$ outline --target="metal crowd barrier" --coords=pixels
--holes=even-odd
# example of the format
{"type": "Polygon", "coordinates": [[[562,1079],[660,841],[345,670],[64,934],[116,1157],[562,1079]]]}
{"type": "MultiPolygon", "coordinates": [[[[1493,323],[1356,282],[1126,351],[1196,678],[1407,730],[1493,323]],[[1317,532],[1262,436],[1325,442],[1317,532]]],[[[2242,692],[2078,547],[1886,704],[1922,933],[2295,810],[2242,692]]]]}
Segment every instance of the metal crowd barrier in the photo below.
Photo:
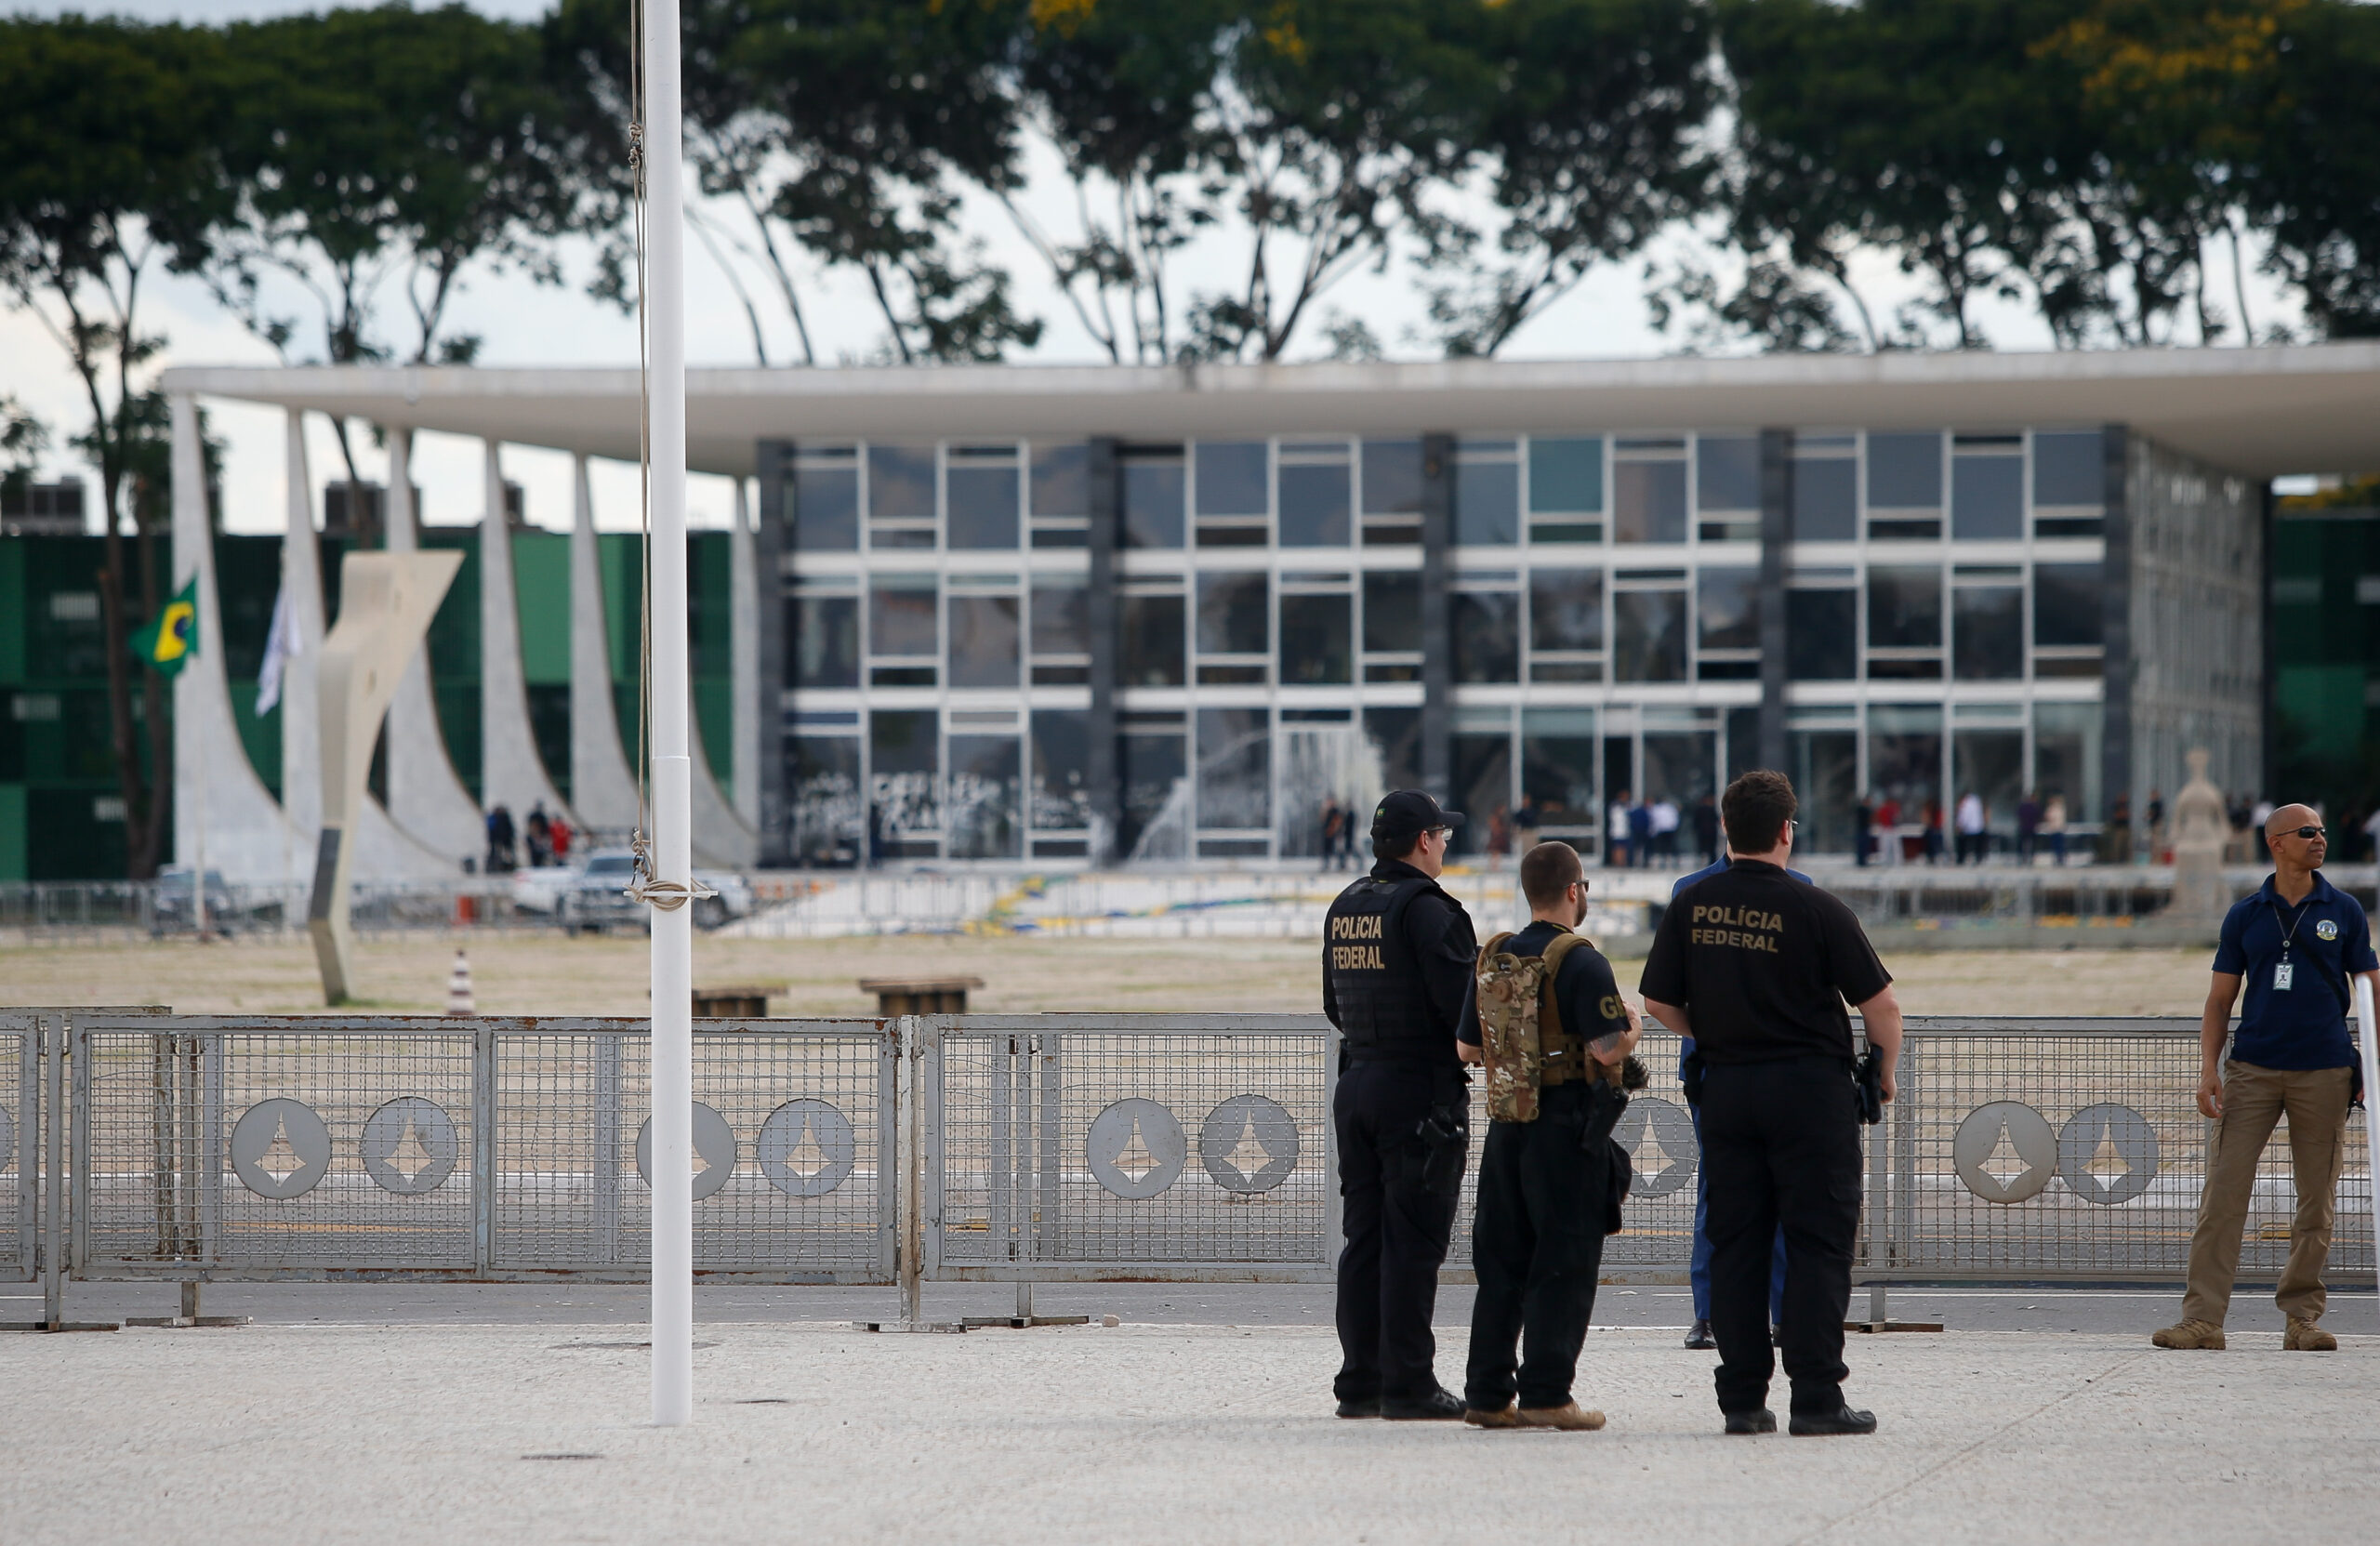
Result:
{"type": "Polygon", "coordinates": [[[39,1020],[30,1012],[0,1012],[0,1281],[30,1282],[39,1271],[40,1114],[41,1036],[39,1020]]]}
{"type": "MultiPolygon", "coordinates": [[[[76,1277],[222,1281],[403,1276],[430,1279],[641,1278],[646,1270],[650,1193],[641,1112],[649,1108],[649,1041],[643,1021],[583,1019],[169,1018],[76,1021],[73,1036],[73,1264],[76,1277]]],[[[695,1035],[696,1268],[714,1278],[812,1283],[889,1281],[892,1269],[892,1117],[893,1036],[880,1021],[706,1021],[695,1035]]]]}
{"type": "MultiPolygon", "coordinates": [[[[695,1037],[695,1265],[706,1277],[783,1283],[1160,1280],[1315,1282],[1330,1277],[1342,1225],[1329,1113],[1336,1079],[1335,1033],[1316,1016],[1078,1014],[700,1022],[695,1037]]],[[[72,1046],[71,1084],[42,1060],[34,1015],[0,1015],[0,1278],[66,1267],[75,1278],[165,1280],[641,1278],[649,1216],[640,1116],[649,1105],[646,1026],[633,1020],[159,1016],[76,1011],[52,1019],[51,1047],[72,1046]],[[38,1146],[65,1116],[72,1143],[38,1146]]],[[[2198,1057],[2194,1020],[1914,1019],[1888,1120],[1867,1131],[1867,1181],[1857,1277],[1873,1284],[2011,1280],[2172,1286],[2184,1273],[2210,1129],[2192,1105],[2198,1057]]],[[[1634,1169],[1625,1231],[1606,1243],[1605,1275],[1615,1281],[1679,1281],[1687,1266],[1699,1144],[1675,1078],[1676,1039],[1657,1031],[1642,1050],[1652,1075],[1617,1132],[1634,1169]]],[[[2294,1196],[2285,1141],[2264,1156],[2246,1227],[2242,1280],[2272,1281],[2287,1257],[2294,1196]]],[[[2347,1283],[2374,1268],[2369,1144],[2351,1131],[2338,1197],[2330,1276],[2347,1283]]],[[[1467,1278],[1473,1207],[1468,1178],[1448,1276],[1467,1278]]]]}

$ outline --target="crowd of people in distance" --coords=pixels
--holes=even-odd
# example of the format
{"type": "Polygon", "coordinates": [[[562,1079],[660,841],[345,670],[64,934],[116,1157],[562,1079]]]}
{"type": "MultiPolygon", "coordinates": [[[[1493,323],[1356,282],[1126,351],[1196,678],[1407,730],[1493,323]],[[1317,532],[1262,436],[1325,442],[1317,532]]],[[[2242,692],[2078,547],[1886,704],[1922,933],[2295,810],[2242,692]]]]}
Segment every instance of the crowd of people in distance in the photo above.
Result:
{"type": "Polygon", "coordinates": [[[549,815],[539,800],[518,829],[508,805],[498,802],[486,813],[484,823],[486,845],[485,874],[509,873],[521,867],[522,849],[525,845],[527,867],[537,868],[568,865],[575,834],[568,820],[559,813],[549,815]]]}
{"type": "Polygon", "coordinates": [[[1606,864],[1611,867],[1657,868],[1699,868],[1716,861],[1719,849],[1720,823],[1716,803],[1706,794],[1684,809],[1665,792],[1647,800],[1636,799],[1632,790],[1620,790],[1606,810],[1606,864]],[[1690,839],[1691,849],[1682,846],[1690,839]]]}

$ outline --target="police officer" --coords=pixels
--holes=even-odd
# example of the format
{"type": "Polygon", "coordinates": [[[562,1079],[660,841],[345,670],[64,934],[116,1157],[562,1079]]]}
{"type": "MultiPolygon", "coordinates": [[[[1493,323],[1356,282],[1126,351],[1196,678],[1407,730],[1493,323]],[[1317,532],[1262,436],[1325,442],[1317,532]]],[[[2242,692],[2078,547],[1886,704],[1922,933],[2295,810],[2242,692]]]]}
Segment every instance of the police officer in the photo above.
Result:
{"type": "Polygon", "coordinates": [[[1451,832],[1463,820],[1423,792],[1389,793],[1378,805],[1370,829],[1375,865],[1336,898],[1325,918],[1324,1010],[1341,1032],[1341,1070],[1333,1104],[1346,1237],[1337,1275],[1337,1322],[1343,1361],[1333,1385],[1340,1417],[1448,1420],[1461,1417],[1463,1403],[1436,1381],[1431,1321],[1439,1271],[1448,1250],[1468,1147],[1468,1081],[1457,1054],[1455,1035],[1474,965],[1475,940],[1469,916],[1437,885],[1451,832]]]}
{"type": "Polygon", "coordinates": [[[1858,1005],[1881,1063],[1884,1098],[1892,1099],[1902,1023],[1888,976],[1852,912],[1831,894],[1787,876],[1796,802],[1790,782],[1775,771],[1752,770],[1730,784],[1722,800],[1730,867],[1679,892],[1664,916],[1640,981],[1646,1010],[1674,1030],[1696,1037],[1704,1071],[1700,1103],[1701,1162],[1708,1169],[1712,1317],[1721,1357],[1713,1379],[1727,1434],[1774,1433],[1777,1422],[1765,1404],[1774,1365],[1765,1300],[1772,1239],[1780,1224],[1787,1243],[1787,1274],[1778,1341],[1792,1387],[1791,1433],[1806,1435],[1873,1433],[1876,1419],[1844,1403],[1843,1328],[1859,1209],[1861,1156],[1853,1043],[1844,1002],[1858,1005]]]}
{"type": "MultiPolygon", "coordinates": [[[[1576,1367],[1593,1307],[1605,1235],[1617,1227],[1614,1183],[1624,1194],[1626,1156],[1608,1137],[1623,1101],[1602,1075],[1621,1064],[1642,1037],[1639,1018],[1619,992],[1609,962],[1593,945],[1572,934],[1586,916],[1588,884],[1579,854],[1567,843],[1547,840],[1528,850],[1518,873],[1532,921],[1517,933],[1490,940],[1480,957],[1480,976],[1487,979],[1496,956],[1559,958],[1539,990],[1542,1063],[1535,1118],[1492,1121],[1483,1150],[1474,1235],[1477,1283],[1464,1393],[1466,1423],[1484,1428],[1601,1429],[1604,1414],[1579,1407],[1571,1395],[1576,1367]]],[[[1459,1032],[1464,1062],[1484,1062],[1482,1027],[1474,1007],[1459,1032]]]]}

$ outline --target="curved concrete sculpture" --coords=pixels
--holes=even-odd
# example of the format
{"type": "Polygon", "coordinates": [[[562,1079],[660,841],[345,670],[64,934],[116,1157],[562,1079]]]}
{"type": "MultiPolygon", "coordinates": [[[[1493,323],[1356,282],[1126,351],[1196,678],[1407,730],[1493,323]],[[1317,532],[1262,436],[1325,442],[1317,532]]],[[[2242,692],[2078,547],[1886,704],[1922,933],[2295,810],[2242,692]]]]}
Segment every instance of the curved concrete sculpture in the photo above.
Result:
{"type": "MultiPolygon", "coordinates": [[[[389,709],[386,747],[388,811],[401,828],[434,852],[448,857],[449,873],[458,873],[464,858],[480,856],[484,847],[484,827],[480,809],[456,774],[440,729],[430,687],[426,646],[407,663],[389,709]]],[[[391,554],[412,553],[420,548],[410,473],[411,430],[403,429],[389,429],[390,469],[387,496],[387,547],[391,554]]],[[[342,624],[346,605],[342,589],[342,624]]]]}
{"type": "Polygon", "coordinates": [[[618,842],[638,822],[637,788],[618,724],[613,688],[607,624],[586,456],[574,457],[574,517],[569,551],[571,638],[570,707],[573,803],[585,821],[602,831],[608,841],[618,842]]]}
{"type": "Polygon", "coordinates": [[[344,839],[359,824],[375,739],[392,698],[418,662],[421,641],[463,560],[457,551],[348,554],[343,562],[340,618],[322,647],[316,667],[324,811],[308,918],[328,1004],[337,1005],[352,997],[349,883],[355,848],[344,839]]]}
{"type": "Polygon", "coordinates": [[[747,505],[748,480],[739,475],[735,481],[734,518],[730,545],[732,723],[732,789],[734,808],[745,826],[757,832],[760,822],[760,787],[761,776],[761,715],[757,712],[760,675],[760,583],[757,569],[755,535],[747,505]]]}
{"type": "MultiPolygon", "coordinates": [[[[310,463],[305,445],[303,410],[290,410],[287,428],[287,517],[283,548],[282,584],[291,600],[291,653],[284,663],[279,715],[282,749],[283,874],[300,882],[311,878],[319,840],[323,807],[316,667],[326,628],[321,573],[321,550],[314,525],[310,463]]],[[[378,802],[366,796],[355,841],[357,865],[375,879],[430,880],[451,879],[455,865],[398,829],[378,802]]]]}
{"type": "Polygon", "coordinates": [[[526,694],[511,540],[497,442],[485,442],[486,507],[479,531],[481,647],[482,807],[491,809],[503,802],[522,820],[536,804],[565,816],[575,826],[583,825],[554,786],[536,748],[526,694]]]}
{"type": "Polygon", "coordinates": [[[281,809],[245,755],[231,704],[195,401],[184,393],[171,398],[172,522],[170,592],[196,574],[199,649],[173,681],[175,855],[178,863],[218,869],[231,882],[280,879],[278,865],[287,836],[281,809]]]}

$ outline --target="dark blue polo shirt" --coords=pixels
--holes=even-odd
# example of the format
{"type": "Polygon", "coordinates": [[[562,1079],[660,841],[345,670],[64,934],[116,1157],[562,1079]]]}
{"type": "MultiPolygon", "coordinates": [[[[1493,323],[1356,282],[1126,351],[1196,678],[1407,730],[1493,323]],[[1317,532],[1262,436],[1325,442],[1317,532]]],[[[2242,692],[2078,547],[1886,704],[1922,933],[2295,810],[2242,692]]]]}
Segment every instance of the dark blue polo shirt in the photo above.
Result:
{"type": "Polygon", "coordinates": [[[2349,974],[2379,970],[2365,913],[2356,900],[2330,884],[2318,870],[2307,896],[2294,908],[2279,898],[2271,877],[2258,892],[2232,905],[2222,928],[2212,971],[2243,977],[2244,998],[2230,1055],[2238,1061],[2277,1070],[2313,1070],[2354,1066],[2359,1058],[2346,1024],[2352,995],[2349,974]],[[2290,990],[2275,989],[2275,970],[2284,958],[2283,939],[2289,940],[2286,955],[2294,969],[2290,990]]]}

